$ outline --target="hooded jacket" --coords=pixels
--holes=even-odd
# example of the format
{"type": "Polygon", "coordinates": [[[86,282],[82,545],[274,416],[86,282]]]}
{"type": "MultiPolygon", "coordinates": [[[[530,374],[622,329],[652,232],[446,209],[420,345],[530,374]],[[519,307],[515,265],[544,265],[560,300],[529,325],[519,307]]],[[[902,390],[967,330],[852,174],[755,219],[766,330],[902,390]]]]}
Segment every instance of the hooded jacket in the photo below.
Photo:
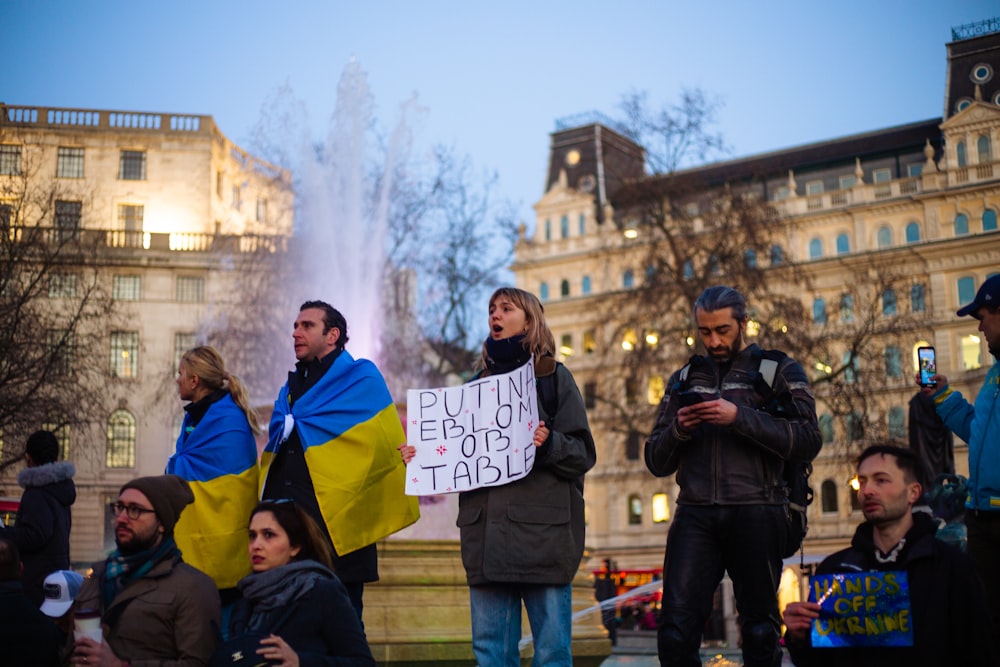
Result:
{"type": "Polygon", "coordinates": [[[24,567],[23,580],[26,594],[40,605],[44,598],[43,583],[46,576],[56,570],[69,569],[70,563],[69,537],[71,529],[71,507],[77,498],[73,478],[76,469],[72,463],[63,461],[44,464],[24,469],[17,476],[18,485],[24,488],[14,526],[6,529],[0,534],[14,541],[20,552],[24,567]]]}

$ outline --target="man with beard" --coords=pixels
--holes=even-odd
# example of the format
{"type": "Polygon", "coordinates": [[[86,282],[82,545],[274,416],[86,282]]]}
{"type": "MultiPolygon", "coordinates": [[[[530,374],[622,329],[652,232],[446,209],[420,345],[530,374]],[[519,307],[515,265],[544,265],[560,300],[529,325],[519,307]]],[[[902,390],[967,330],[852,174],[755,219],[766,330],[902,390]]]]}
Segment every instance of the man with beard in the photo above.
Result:
{"type": "Polygon", "coordinates": [[[985,585],[994,623],[993,636],[1000,645],[1000,438],[996,437],[1000,424],[1000,280],[999,273],[987,279],[980,287],[973,301],[956,312],[959,317],[972,316],[979,321],[978,330],[983,334],[994,361],[973,404],[951,388],[947,377],[941,374],[932,376],[935,386],[921,389],[933,399],[938,415],[953,433],[968,443],[969,472],[965,514],[968,552],[985,585]]]}
{"type": "Polygon", "coordinates": [[[645,445],[645,464],[656,477],[677,473],[678,507],[670,528],[665,556],[663,593],[658,639],[660,665],[699,667],[701,634],[712,609],[713,595],[725,572],[732,578],[741,627],[744,664],[748,667],[776,667],[781,663],[780,624],[777,595],[790,520],[783,472],[786,461],[812,461],[821,445],[813,395],[803,367],[780,352],[766,351],[746,340],[747,306],[743,295],[728,286],[706,288],[693,305],[699,337],[709,356],[695,356],[669,379],[652,434],[645,445]],[[774,377],[768,378],[761,372],[763,360],[770,362],[774,377]]]}
{"type": "Polygon", "coordinates": [[[195,499],[186,480],[172,474],[135,479],[123,485],[117,501],[111,503],[117,549],[105,561],[94,564],[92,576],[85,581],[75,601],[74,608],[77,617],[96,612],[100,614],[103,637],[102,643],[86,637],[76,640],[72,663],[78,665],[119,667],[130,664],[205,665],[216,647],[220,616],[219,597],[212,578],[183,562],[174,540],[173,530],[182,510],[195,499]]]}
{"type": "Polygon", "coordinates": [[[937,527],[934,518],[924,512],[913,513],[912,508],[921,496],[923,473],[919,459],[911,449],[876,444],[867,448],[858,459],[857,477],[859,484],[858,495],[866,521],[858,527],[850,547],[825,559],[818,568],[817,575],[869,571],[906,573],[909,616],[913,639],[913,646],[859,646],[813,648],[811,641],[811,624],[821,616],[820,605],[813,601],[791,603],[785,608],[786,642],[795,666],[818,667],[848,665],[855,667],[898,665],[937,667],[944,664],[998,665],[990,639],[991,624],[983,586],[965,555],[952,546],[934,538],[937,527]]]}

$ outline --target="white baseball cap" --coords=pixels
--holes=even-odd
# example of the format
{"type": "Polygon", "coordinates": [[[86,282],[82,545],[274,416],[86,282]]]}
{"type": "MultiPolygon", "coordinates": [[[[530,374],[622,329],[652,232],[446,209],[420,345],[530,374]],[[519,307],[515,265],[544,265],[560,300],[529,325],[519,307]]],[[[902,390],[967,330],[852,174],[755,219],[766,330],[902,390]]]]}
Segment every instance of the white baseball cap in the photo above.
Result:
{"type": "Polygon", "coordinates": [[[43,613],[50,617],[57,618],[62,616],[68,611],[80,589],[83,581],[83,576],[72,570],[58,570],[48,575],[44,580],[43,587],[45,598],[40,608],[43,613]]]}

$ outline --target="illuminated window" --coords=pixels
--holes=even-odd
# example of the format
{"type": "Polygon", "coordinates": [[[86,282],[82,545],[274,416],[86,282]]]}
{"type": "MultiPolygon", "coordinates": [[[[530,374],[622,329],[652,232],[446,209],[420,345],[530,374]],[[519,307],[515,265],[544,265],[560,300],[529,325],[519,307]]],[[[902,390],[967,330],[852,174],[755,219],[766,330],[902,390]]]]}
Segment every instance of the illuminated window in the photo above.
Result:
{"type": "Polygon", "coordinates": [[[981,351],[981,338],[977,335],[969,335],[961,337],[960,344],[962,367],[965,370],[971,370],[981,368],[982,364],[981,351]]]}
{"type": "Polygon", "coordinates": [[[642,503],[641,499],[638,495],[634,494],[629,496],[628,501],[628,525],[642,525],[642,503]]]}
{"type": "Polygon", "coordinates": [[[654,375],[649,378],[647,392],[647,403],[650,405],[658,405],[662,399],[665,392],[665,381],[663,377],[659,375],[654,375]]]}
{"type": "Polygon", "coordinates": [[[135,464],[136,430],[136,424],[134,416],[126,410],[117,410],[111,416],[108,423],[107,438],[106,467],[111,468],[133,468],[135,464]]]}
{"type": "Polygon", "coordinates": [[[139,341],[139,333],[132,331],[113,331],[111,335],[110,354],[110,372],[113,377],[126,378],[133,378],[137,376],[137,369],[139,341]]]}
{"type": "Polygon", "coordinates": [[[560,350],[560,354],[567,357],[573,355],[573,347],[572,334],[568,333],[562,335],[561,339],[560,350]]]}
{"type": "Polygon", "coordinates": [[[670,517],[669,499],[666,493],[655,493],[652,497],[652,518],[654,523],[663,523],[669,521],[670,517]]]}
{"type": "Polygon", "coordinates": [[[634,350],[638,342],[638,338],[635,330],[630,328],[625,330],[622,336],[621,346],[623,350],[628,351],[634,350]]]}
{"type": "Polygon", "coordinates": [[[596,349],[595,335],[593,330],[588,330],[583,332],[582,346],[584,354],[593,354],[596,349]]]}

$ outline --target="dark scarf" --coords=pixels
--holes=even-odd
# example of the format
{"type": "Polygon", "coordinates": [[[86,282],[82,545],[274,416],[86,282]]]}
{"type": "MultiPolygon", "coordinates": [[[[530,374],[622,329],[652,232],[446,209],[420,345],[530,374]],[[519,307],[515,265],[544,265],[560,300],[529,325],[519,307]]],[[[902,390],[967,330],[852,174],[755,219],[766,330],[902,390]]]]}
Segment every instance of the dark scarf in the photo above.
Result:
{"type": "Polygon", "coordinates": [[[522,334],[499,340],[488,337],[485,342],[487,357],[486,364],[491,373],[500,374],[512,371],[526,363],[531,356],[531,351],[524,346],[525,336],[522,334]]]}
{"type": "Polygon", "coordinates": [[[258,631],[262,629],[273,612],[299,600],[311,590],[319,580],[332,578],[333,574],[324,566],[313,560],[292,561],[289,564],[259,573],[253,573],[242,579],[237,585],[242,595],[250,604],[252,610],[247,621],[246,631],[258,631]]]}
{"type": "Polygon", "coordinates": [[[172,534],[162,540],[158,546],[130,555],[124,555],[117,549],[111,553],[106,561],[104,584],[102,592],[102,607],[107,609],[116,596],[130,584],[146,575],[155,565],[162,561],[172,559],[174,564],[181,560],[181,553],[177,547],[172,534]]]}

